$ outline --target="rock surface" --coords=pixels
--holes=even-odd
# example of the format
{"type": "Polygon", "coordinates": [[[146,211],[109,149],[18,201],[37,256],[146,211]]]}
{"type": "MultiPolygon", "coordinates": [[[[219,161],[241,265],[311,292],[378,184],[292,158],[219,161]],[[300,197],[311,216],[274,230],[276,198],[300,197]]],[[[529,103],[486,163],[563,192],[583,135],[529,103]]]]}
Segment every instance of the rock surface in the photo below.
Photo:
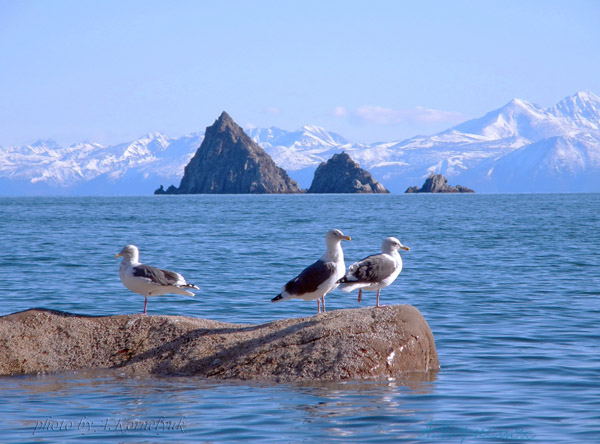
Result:
{"type": "Polygon", "coordinates": [[[307,193],[390,193],[383,185],[373,178],[369,172],[363,169],[346,153],[342,153],[336,154],[326,162],[321,163],[315,172],[313,181],[307,193]]]}
{"type": "Polygon", "coordinates": [[[420,189],[416,186],[410,187],[404,193],[475,193],[472,189],[459,185],[453,186],[448,185],[448,180],[441,174],[431,174],[426,180],[420,189]]]}
{"type": "Polygon", "coordinates": [[[300,190],[297,183],[289,177],[285,171],[277,166],[269,155],[245,133],[241,127],[237,125],[227,113],[223,112],[212,126],[207,127],[204,140],[184,170],[184,175],[178,188],[171,186],[165,191],[162,185],[154,194],[255,194],[278,193],[298,193],[300,190]]]}
{"type": "Polygon", "coordinates": [[[130,375],[193,375],[207,378],[276,381],[341,380],[350,379],[378,379],[398,376],[406,372],[426,372],[440,368],[433,336],[427,323],[418,310],[408,304],[377,308],[348,309],[332,311],[311,317],[281,320],[259,325],[232,324],[182,316],[160,316],[124,315],[93,317],[43,309],[33,309],[0,317],[0,375],[10,375],[69,371],[81,369],[108,368],[130,375]]]}

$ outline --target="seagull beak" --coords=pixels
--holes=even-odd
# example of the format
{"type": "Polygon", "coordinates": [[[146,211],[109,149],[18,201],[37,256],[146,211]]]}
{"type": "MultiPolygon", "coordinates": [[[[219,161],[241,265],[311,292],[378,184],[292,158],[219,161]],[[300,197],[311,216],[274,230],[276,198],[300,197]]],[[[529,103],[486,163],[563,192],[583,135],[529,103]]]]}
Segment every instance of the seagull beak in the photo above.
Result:
{"type": "Polygon", "coordinates": [[[406,246],[401,246],[400,248],[406,251],[410,251],[410,248],[406,246]]]}
{"type": "Polygon", "coordinates": [[[342,239],[349,241],[351,240],[351,237],[349,236],[343,236],[342,239]]]}
{"type": "Polygon", "coordinates": [[[119,258],[120,257],[120,253],[116,253],[118,254],[115,254],[115,258],[119,258]]]}

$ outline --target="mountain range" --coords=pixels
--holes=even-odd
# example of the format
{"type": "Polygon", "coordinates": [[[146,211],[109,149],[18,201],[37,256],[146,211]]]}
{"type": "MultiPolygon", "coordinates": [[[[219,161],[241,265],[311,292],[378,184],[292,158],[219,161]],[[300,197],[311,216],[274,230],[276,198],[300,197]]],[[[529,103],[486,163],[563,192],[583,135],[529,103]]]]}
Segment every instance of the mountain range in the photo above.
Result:
{"type": "MultiPolygon", "coordinates": [[[[419,185],[432,173],[441,173],[454,183],[460,183],[479,192],[600,192],[600,98],[588,91],[581,91],[562,100],[552,107],[542,108],[523,100],[514,99],[502,107],[436,134],[428,136],[416,136],[406,140],[368,144],[355,143],[317,126],[307,125],[293,132],[277,128],[245,130],[247,134],[256,142],[303,188],[309,188],[316,167],[343,150],[393,193],[400,193],[412,185],[419,185]]],[[[130,142],[109,146],[92,143],[80,143],[65,148],[50,140],[42,140],[31,145],[0,147],[0,195],[74,195],[91,194],[114,195],[150,194],[161,184],[179,183],[185,167],[203,141],[203,132],[199,132],[172,139],[159,133],[152,133],[130,142]]]]}

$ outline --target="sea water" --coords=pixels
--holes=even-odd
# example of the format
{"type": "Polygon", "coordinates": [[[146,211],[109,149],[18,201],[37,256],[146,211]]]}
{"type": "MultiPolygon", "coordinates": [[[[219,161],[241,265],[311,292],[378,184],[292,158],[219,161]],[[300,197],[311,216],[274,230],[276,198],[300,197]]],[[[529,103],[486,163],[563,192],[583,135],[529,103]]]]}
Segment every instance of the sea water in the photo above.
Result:
{"type": "MultiPolygon", "coordinates": [[[[142,312],[144,298],[125,289],[118,278],[119,260],[113,256],[129,243],[139,246],[142,262],[179,272],[202,289],[193,297],[169,295],[149,299],[148,314],[177,314],[238,323],[261,323],[283,318],[315,315],[318,304],[299,300],[270,303],[284,283],[323,254],[325,231],[337,227],[353,239],[343,244],[347,265],[379,250],[384,237],[395,236],[412,249],[404,254],[404,269],[394,284],[381,292],[382,304],[412,304],[422,312],[434,333],[441,366],[439,372],[375,382],[272,384],[209,380],[193,377],[127,378],[111,371],[86,371],[0,378],[0,438],[2,442],[275,442],[487,442],[596,443],[600,438],[600,194],[546,195],[249,195],[49,198],[0,198],[0,316],[37,306],[93,316],[142,312]]],[[[359,305],[355,295],[335,291],[326,297],[328,310],[374,305],[374,293],[366,293],[359,305]]]]}

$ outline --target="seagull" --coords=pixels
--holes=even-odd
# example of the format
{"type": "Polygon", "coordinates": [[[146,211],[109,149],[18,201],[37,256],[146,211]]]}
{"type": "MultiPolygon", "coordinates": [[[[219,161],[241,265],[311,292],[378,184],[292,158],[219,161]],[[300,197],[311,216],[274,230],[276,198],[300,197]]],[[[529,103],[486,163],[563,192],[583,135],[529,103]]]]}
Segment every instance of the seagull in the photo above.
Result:
{"type": "Polygon", "coordinates": [[[139,249],[134,245],[126,245],[119,253],[115,255],[116,258],[123,257],[119,271],[120,278],[125,287],[134,292],[143,295],[145,298],[144,310],[142,314],[146,315],[147,311],[147,298],[150,296],[162,295],[171,293],[190,296],[195,294],[185,289],[199,289],[198,287],[187,282],[183,276],[175,272],[161,269],[148,265],[139,263],[139,249]]]}
{"type": "Polygon", "coordinates": [[[386,287],[393,283],[402,270],[402,260],[398,250],[410,251],[409,247],[403,245],[399,240],[394,237],[387,237],[382,244],[382,253],[369,256],[355,263],[350,266],[347,273],[338,282],[342,291],[346,292],[350,292],[358,288],[358,302],[360,302],[362,297],[362,290],[369,291],[377,291],[377,298],[376,307],[380,307],[379,302],[379,297],[381,289],[386,287]]]}
{"type": "Polygon", "coordinates": [[[318,309],[318,313],[321,313],[321,301],[322,303],[322,311],[325,312],[325,295],[339,286],[338,281],[344,274],[345,270],[344,256],[340,242],[343,240],[351,240],[351,237],[344,235],[339,229],[333,229],[326,233],[326,244],[327,248],[325,254],[317,261],[303,270],[300,274],[285,284],[282,288],[281,293],[272,299],[271,302],[277,302],[294,298],[299,298],[305,300],[312,300],[317,299],[318,309]]]}

